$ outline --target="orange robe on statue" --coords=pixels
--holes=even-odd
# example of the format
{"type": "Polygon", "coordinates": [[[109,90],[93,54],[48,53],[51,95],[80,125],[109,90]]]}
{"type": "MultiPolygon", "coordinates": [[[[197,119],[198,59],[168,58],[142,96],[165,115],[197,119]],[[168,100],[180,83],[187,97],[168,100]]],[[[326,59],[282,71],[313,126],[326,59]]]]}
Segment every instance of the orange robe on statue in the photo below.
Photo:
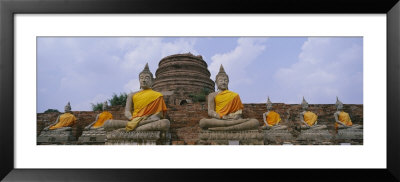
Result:
{"type": "Polygon", "coordinates": [[[113,117],[111,113],[107,111],[103,111],[105,112],[100,113],[96,122],[96,123],[91,127],[96,128],[103,126],[103,125],[105,122],[106,121],[112,119],[113,119],[113,117]]]}
{"type": "MultiPolygon", "coordinates": [[[[266,119],[267,121],[267,123],[269,126],[273,126],[278,124],[281,120],[280,115],[277,113],[273,111],[269,111],[269,112],[266,119]]],[[[264,125],[265,127],[265,122],[264,125]]]]}
{"type": "Polygon", "coordinates": [[[64,127],[69,127],[75,124],[77,119],[76,118],[73,114],[69,113],[65,113],[61,115],[60,116],[58,122],[59,123],[57,123],[53,126],[48,129],[52,130],[64,127]]]}
{"type": "Polygon", "coordinates": [[[243,109],[243,105],[238,94],[234,92],[228,90],[224,90],[216,95],[215,98],[215,103],[216,113],[218,113],[220,117],[221,118],[226,115],[237,111],[243,109]]]}
{"type": "Polygon", "coordinates": [[[318,117],[315,113],[308,111],[304,114],[304,120],[309,126],[313,126],[317,120],[318,117]]]}
{"type": "MultiPolygon", "coordinates": [[[[343,111],[341,111],[338,116],[338,120],[343,123],[347,126],[352,126],[352,122],[350,118],[349,114],[343,111]]],[[[339,124],[335,122],[335,129],[338,129],[339,124]]]]}
{"type": "Polygon", "coordinates": [[[149,116],[162,112],[162,114],[163,118],[167,109],[163,96],[160,92],[153,91],[152,89],[147,89],[141,91],[132,96],[132,101],[134,105],[134,110],[132,114],[132,119],[128,122],[126,127],[126,131],[131,131],[135,129],[138,125],[140,121],[147,119],[149,116]]]}

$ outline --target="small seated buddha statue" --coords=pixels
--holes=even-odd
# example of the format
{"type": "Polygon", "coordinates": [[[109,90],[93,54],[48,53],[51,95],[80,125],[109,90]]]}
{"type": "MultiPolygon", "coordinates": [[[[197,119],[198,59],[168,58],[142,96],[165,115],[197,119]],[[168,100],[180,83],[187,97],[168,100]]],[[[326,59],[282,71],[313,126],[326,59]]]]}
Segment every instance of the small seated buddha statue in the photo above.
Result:
{"type": "Polygon", "coordinates": [[[339,99],[338,101],[338,96],[335,104],[336,106],[337,111],[334,113],[335,123],[335,128],[336,130],[341,129],[345,129],[349,130],[354,129],[362,129],[363,127],[362,125],[354,124],[353,124],[349,115],[349,114],[343,111],[343,104],[339,99]]]}
{"type": "Polygon", "coordinates": [[[165,131],[169,130],[170,122],[168,119],[164,119],[167,109],[163,96],[160,92],[153,91],[151,88],[154,80],[153,75],[149,70],[148,63],[139,75],[140,86],[140,90],[129,94],[127,98],[125,109],[125,117],[129,120],[116,120],[112,119],[105,122],[104,127],[106,131],[124,128],[127,132],[132,131],[165,131]]]}
{"type": "Polygon", "coordinates": [[[67,131],[72,130],[71,126],[73,126],[76,122],[77,119],[76,118],[71,112],[71,107],[70,102],[68,102],[64,109],[65,111],[65,113],[58,116],[58,117],[54,123],[43,129],[45,131],[51,130],[52,131],[67,131]]]}
{"type": "Polygon", "coordinates": [[[308,104],[304,98],[303,96],[303,100],[301,104],[302,106],[303,111],[300,113],[301,129],[304,130],[312,129],[313,130],[318,130],[325,129],[328,127],[325,125],[317,125],[318,121],[317,120],[318,116],[314,113],[310,111],[306,111],[308,107],[308,104]]]}
{"type": "Polygon", "coordinates": [[[271,111],[272,107],[272,102],[271,102],[269,97],[268,97],[266,105],[267,107],[267,112],[263,113],[263,118],[264,124],[262,128],[262,129],[273,130],[280,130],[287,129],[287,126],[282,125],[278,124],[281,122],[281,118],[280,116],[277,112],[273,111],[271,111]]]}
{"type": "Polygon", "coordinates": [[[216,76],[215,81],[217,85],[219,91],[208,94],[208,115],[212,118],[204,118],[199,121],[199,126],[203,129],[213,131],[230,131],[253,130],[258,129],[259,124],[258,120],[254,119],[246,118],[242,118],[242,113],[243,105],[240,98],[238,94],[229,90],[228,89],[229,78],[221,64],[219,72],[216,76]]]}
{"type": "Polygon", "coordinates": [[[90,124],[83,129],[86,130],[104,130],[104,126],[103,128],[104,123],[108,120],[113,119],[113,117],[111,113],[107,111],[106,110],[108,106],[108,104],[106,100],[102,105],[102,108],[103,112],[99,114],[96,115],[96,117],[95,121],[90,124]]]}

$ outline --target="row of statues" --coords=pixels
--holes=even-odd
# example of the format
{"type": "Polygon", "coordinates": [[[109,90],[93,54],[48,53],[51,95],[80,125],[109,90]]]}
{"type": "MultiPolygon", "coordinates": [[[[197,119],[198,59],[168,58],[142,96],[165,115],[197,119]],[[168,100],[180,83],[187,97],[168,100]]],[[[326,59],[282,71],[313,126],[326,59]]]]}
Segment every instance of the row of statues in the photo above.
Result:
{"type": "MultiPolygon", "coordinates": [[[[107,101],[103,105],[103,112],[97,115],[95,121],[85,127],[85,130],[126,131],[168,131],[170,126],[170,121],[165,119],[167,108],[162,94],[151,89],[154,80],[153,75],[149,70],[148,63],[139,75],[140,90],[129,94],[127,98],[124,115],[128,120],[115,120],[110,112],[106,111],[107,107],[107,101]]],[[[211,118],[204,118],[199,121],[199,125],[203,130],[214,131],[232,131],[257,130],[260,124],[257,119],[248,118],[244,118],[242,113],[243,107],[239,94],[228,90],[229,78],[221,64],[219,72],[216,76],[215,81],[218,88],[217,92],[210,93],[208,96],[208,116],[211,118]]],[[[319,130],[326,129],[328,126],[318,124],[318,117],[314,112],[307,111],[308,105],[303,96],[302,104],[302,111],[300,114],[301,130],[319,130]]],[[[267,112],[263,113],[263,118],[264,124],[261,129],[268,130],[284,130],[288,127],[281,124],[282,119],[278,113],[272,110],[272,103],[268,96],[267,103],[267,112]]],[[[352,124],[349,114],[343,111],[343,104],[337,97],[336,106],[337,110],[334,114],[336,129],[361,129],[362,125],[352,124]]],[[[60,115],[54,123],[43,130],[71,130],[71,126],[76,123],[76,117],[71,114],[71,107],[69,101],[65,108],[65,113],[60,115]]]]}

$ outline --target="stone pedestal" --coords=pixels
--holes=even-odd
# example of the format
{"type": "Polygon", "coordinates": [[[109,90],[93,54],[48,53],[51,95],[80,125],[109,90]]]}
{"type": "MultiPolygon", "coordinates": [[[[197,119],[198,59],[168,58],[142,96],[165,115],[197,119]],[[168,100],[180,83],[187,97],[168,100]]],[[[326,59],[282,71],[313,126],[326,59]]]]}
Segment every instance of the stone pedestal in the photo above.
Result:
{"type": "Polygon", "coordinates": [[[70,144],[71,142],[76,141],[76,138],[72,135],[72,131],[55,131],[50,130],[46,131],[42,131],[38,137],[37,138],[37,144],[70,144]]]}
{"type": "Polygon", "coordinates": [[[171,135],[169,132],[159,131],[133,131],[127,132],[124,130],[116,130],[114,131],[108,132],[107,131],[105,144],[108,145],[170,145],[171,139],[171,135]]]}
{"type": "Polygon", "coordinates": [[[293,142],[292,141],[294,138],[290,132],[286,129],[282,130],[263,130],[264,144],[281,144],[289,142],[293,142]]]}
{"type": "Polygon", "coordinates": [[[363,143],[363,129],[339,129],[336,135],[335,136],[335,140],[339,142],[340,143],[349,143],[353,145],[362,145],[363,143]]]}
{"type": "Polygon", "coordinates": [[[299,144],[327,144],[329,145],[333,136],[328,130],[315,130],[309,129],[311,130],[302,130],[300,134],[296,139],[297,142],[299,142],[299,144]]]}
{"type": "Polygon", "coordinates": [[[95,130],[86,130],[88,131],[83,131],[81,136],[80,136],[78,140],[78,144],[89,145],[95,144],[99,144],[100,145],[105,144],[106,138],[106,131],[102,130],[103,131],[95,130]]]}
{"type": "Polygon", "coordinates": [[[200,140],[199,144],[208,145],[227,145],[239,142],[239,145],[264,145],[263,134],[257,130],[237,131],[212,131],[204,130],[200,132],[199,136],[200,140]]]}

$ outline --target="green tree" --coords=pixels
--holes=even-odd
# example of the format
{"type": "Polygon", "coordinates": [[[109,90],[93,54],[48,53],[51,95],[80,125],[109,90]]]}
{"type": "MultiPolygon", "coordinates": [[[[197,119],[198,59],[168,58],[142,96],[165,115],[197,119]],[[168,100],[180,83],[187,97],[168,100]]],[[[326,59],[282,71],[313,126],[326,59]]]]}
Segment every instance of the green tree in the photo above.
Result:
{"type": "Polygon", "coordinates": [[[120,95],[118,95],[114,93],[111,99],[108,100],[111,106],[124,105],[126,104],[127,96],[127,94],[125,93],[120,93],[120,95]]]}
{"type": "Polygon", "coordinates": [[[206,101],[206,99],[207,95],[212,91],[209,89],[204,87],[201,91],[201,92],[194,94],[189,94],[189,96],[192,100],[194,102],[202,102],[206,101]]]}
{"type": "Polygon", "coordinates": [[[97,103],[95,104],[91,103],[92,106],[92,110],[95,111],[102,111],[103,105],[103,103],[97,103]]]}
{"type": "Polygon", "coordinates": [[[50,113],[54,112],[61,113],[56,109],[46,109],[48,110],[44,111],[44,113],[50,113]]]}

